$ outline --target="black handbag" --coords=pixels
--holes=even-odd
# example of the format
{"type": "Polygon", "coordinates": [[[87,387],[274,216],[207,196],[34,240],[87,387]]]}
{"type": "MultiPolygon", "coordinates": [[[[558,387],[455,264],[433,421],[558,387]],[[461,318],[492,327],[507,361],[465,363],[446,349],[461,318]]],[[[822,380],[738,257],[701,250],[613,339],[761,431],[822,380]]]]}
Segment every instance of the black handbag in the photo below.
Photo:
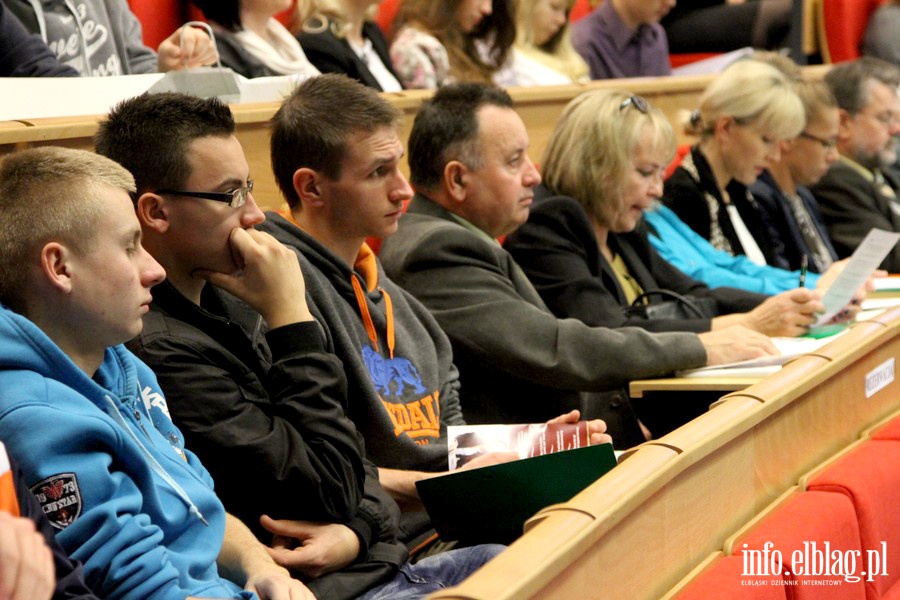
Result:
{"type": "Polygon", "coordinates": [[[626,314],[630,318],[683,320],[690,319],[710,319],[717,316],[716,304],[713,298],[703,298],[689,297],[670,290],[662,289],[647,290],[639,295],[626,310],[626,314]],[[666,299],[653,301],[653,297],[661,297],[666,299]]]}

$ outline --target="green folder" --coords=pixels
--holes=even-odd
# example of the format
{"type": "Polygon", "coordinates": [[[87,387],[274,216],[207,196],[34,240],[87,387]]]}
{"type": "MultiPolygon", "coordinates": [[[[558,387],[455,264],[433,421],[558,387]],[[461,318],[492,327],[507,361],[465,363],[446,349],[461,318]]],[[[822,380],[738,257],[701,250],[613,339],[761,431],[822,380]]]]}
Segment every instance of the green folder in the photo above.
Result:
{"type": "Polygon", "coordinates": [[[419,481],[416,485],[421,499],[437,532],[444,541],[458,540],[466,544],[485,543],[509,544],[522,534],[524,522],[540,510],[550,505],[567,501],[611,469],[617,464],[612,445],[608,443],[554,453],[481,468],[461,470],[419,481]]]}

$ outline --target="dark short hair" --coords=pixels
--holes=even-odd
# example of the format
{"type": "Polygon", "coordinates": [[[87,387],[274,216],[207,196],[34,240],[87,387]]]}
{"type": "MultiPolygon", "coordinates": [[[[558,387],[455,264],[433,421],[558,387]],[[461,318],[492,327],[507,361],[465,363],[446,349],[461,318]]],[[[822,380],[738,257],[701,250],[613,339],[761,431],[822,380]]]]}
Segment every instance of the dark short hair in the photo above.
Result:
{"type": "Polygon", "coordinates": [[[900,68],[886,61],[872,57],[864,57],[857,60],[838,64],[831,68],[825,77],[825,81],[829,87],[837,102],[839,107],[851,114],[856,114],[869,103],[869,80],[876,80],[894,89],[900,84],[900,68]]]}
{"type": "Polygon", "coordinates": [[[440,87],[430,101],[424,102],[415,118],[408,143],[409,161],[412,185],[418,189],[425,190],[432,189],[441,182],[445,165],[452,160],[459,160],[471,168],[478,168],[482,159],[478,145],[478,122],[476,113],[482,106],[495,106],[513,109],[513,103],[508,93],[500,88],[478,83],[457,83],[440,87]]]}
{"type": "Polygon", "coordinates": [[[310,78],[298,86],[283,103],[272,119],[271,160],[276,180],[283,195],[291,208],[298,207],[300,201],[293,185],[293,175],[297,169],[304,167],[319,171],[332,180],[339,179],[346,150],[347,138],[358,132],[370,132],[382,127],[397,127],[400,117],[400,112],[373,89],[343,75],[325,74],[310,78]]]}
{"type": "Polygon", "coordinates": [[[124,101],[115,106],[100,126],[95,139],[97,152],[118,162],[134,175],[138,194],[164,188],[180,188],[191,174],[187,154],[189,144],[195,139],[212,136],[226,137],[233,134],[235,127],[233,116],[228,106],[216,98],[205,99],[178,93],[143,94],[124,101]]]}
{"type": "Polygon", "coordinates": [[[203,14],[207,19],[216,23],[229,31],[238,31],[242,30],[242,26],[240,18],[240,0],[192,0],[193,4],[200,9],[203,14]]]}

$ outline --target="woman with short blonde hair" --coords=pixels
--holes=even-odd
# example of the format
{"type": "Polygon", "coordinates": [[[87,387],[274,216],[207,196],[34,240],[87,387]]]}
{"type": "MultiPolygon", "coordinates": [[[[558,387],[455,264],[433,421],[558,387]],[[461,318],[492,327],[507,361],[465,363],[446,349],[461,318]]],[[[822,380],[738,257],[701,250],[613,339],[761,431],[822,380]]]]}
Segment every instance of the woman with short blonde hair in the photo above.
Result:
{"type": "Polygon", "coordinates": [[[714,79],[701,96],[699,109],[691,115],[690,130],[701,138],[665,184],[665,202],[683,221],[717,248],[733,254],[745,254],[755,263],[784,267],[778,240],[772,235],[766,219],[747,189],[771,163],[780,160],[780,143],[798,136],[806,121],[803,105],[791,80],[775,67],[755,60],[739,60],[714,79]]]}

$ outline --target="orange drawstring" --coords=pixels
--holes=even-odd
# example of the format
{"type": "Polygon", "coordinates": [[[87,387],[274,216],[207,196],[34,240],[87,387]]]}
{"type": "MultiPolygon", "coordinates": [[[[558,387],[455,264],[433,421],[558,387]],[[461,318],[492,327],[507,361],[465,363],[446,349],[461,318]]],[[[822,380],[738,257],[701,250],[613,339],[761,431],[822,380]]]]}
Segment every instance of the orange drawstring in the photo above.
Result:
{"type": "MultiPolygon", "coordinates": [[[[367,292],[371,292],[379,289],[384,297],[387,326],[386,331],[386,340],[390,357],[392,360],[394,356],[395,339],[392,301],[386,290],[377,288],[377,265],[375,254],[367,244],[363,243],[358,253],[354,268],[366,283],[367,292]]],[[[367,299],[357,276],[351,271],[351,282],[366,332],[375,350],[378,351],[377,336],[372,318],[367,305],[367,299]]],[[[302,229],[300,225],[289,211],[277,211],[295,225],[302,229]]]]}

